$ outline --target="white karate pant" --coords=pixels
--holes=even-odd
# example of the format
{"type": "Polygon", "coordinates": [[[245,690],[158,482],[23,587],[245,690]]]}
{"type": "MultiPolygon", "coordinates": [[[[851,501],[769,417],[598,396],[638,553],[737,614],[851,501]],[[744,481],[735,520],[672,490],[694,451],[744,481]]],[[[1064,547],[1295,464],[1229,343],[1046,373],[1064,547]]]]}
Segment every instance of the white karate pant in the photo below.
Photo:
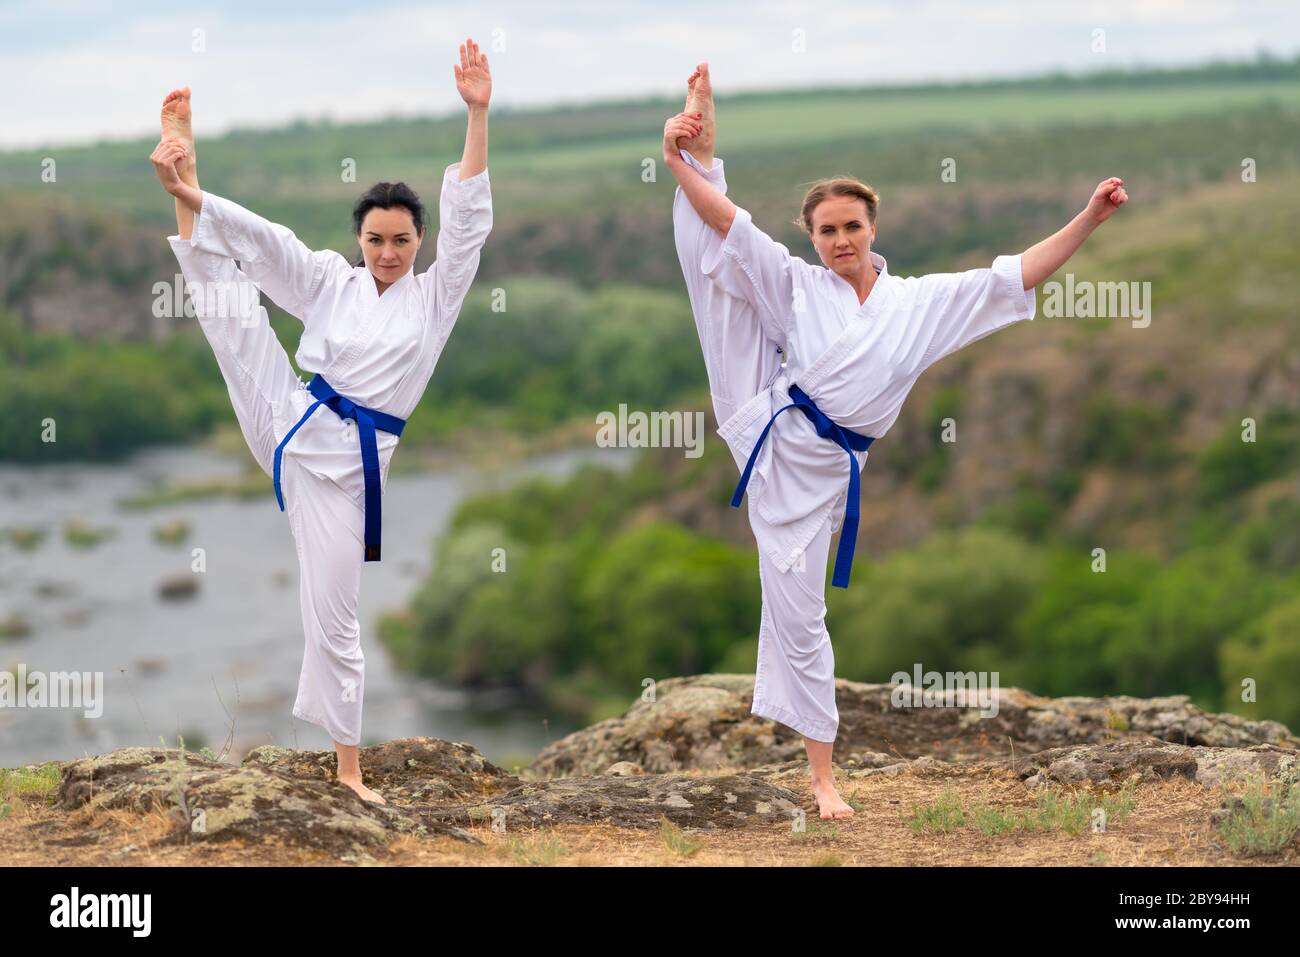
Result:
{"type": "MultiPolygon", "coordinates": [[[[322,727],[336,743],[359,745],[364,684],[364,664],[357,613],[364,539],[364,511],[336,483],[309,470],[286,448],[281,460],[281,480],[286,510],[299,561],[301,610],[306,643],[293,715],[322,727]]],[[[221,370],[242,432],[255,459],[269,477],[273,475],[274,451],[279,442],[309,404],[293,397],[302,387],[260,304],[242,305],[239,296],[229,295],[213,315],[198,317],[221,370]]],[[[200,282],[250,282],[231,260],[200,251],[186,251],[181,262],[187,280],[200,282]]],[[[318,408],[312,415],[335,413],[318,408]]]]}
{"type": "Polygon", "coordinates": [[[818,742],[835,742],[839,718],[835,696],[834,655],[825,619],[826,574],[832,534],[829,516],[798,562],[782,573],[768,556],[769,546],[764,533],[771,527],[752,504],[749,508],[751,526],[759,548],[759,566],[762,600],[757,668],[751,713],[775,720],[818,742]]]}
{"type": "MultiPolygon", "coordinates": [[[[779,722],[818,742],[834,742],[839,724],[835,696],[834,657],[826,621],[825,587],[832,534],[830,515],[807,548],[802,559],[783,572],[769,559],[771,527],[747,495],[748,514],[758,547],[762,599],[757,666],[751,713],[779,722]]],[[[756,317],[733,307],[721,315],[696,315],[696,320],[710,381],[714,408],[719,424],[770,384],[781,367],[775,344],[766,340],[756,317]],[[752,323],[752,330],[736,328],[741,320],[752,323]]]]}

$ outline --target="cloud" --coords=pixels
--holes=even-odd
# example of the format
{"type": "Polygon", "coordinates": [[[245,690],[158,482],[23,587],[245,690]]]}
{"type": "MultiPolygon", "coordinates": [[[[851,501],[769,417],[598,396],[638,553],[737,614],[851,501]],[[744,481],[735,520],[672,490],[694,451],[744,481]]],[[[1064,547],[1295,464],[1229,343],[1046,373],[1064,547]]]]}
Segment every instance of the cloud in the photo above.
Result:
{"type": "Polygon", "coordinates": [[[1215,0],[1103,0],[1085,5],[1006,0],[972,3],[953,0],[796,3],[766,0],[753,4],[664,0],[635,4],[564,0],[540,5],[518,0],[467,5],[317,1],[297,8],[249,1],[185,9],[159,0],[146,0],[108,12],[91,0],[21,1],[0,8],[0,86],[21,92],[0,130],[0,147],[152,137],[161,97],[174,86],[188,84],[195,89],[196,130],[209,137],[232,127],[270,127],[303,116],[354,120],[392,115],[444,114],[461,108],[451,69],[458,41],[472,34],[488,49],[495,76],[494,102],[517,107],[678,93],[693,63],[708,58],[720,79],[719,92],[792,86],[911,82],[1093,68],[1100,62],[1089,50],[1090,29],[1102,26],[1108,33],[1107,66],[1188,62],[1223,56],[1249,56],[1262,47],[1289,56],[1300,46],[1300,12],[1292,3],[1215,0]],[[203,30],[206,52],[191,51],[193,30],[203,30]],[[792,51],[794,29],[803,30],[807,51],[792,51]]]}

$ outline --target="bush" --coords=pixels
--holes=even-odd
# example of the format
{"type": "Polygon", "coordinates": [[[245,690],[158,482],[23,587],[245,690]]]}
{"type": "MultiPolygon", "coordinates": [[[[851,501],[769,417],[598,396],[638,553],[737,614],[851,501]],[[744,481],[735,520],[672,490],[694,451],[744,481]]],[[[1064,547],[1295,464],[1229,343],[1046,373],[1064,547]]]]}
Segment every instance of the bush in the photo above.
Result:
{"type": "Polygon", "coordinates": [[[1281,473],[1294,461],[1297,432],[1293,414],[1284,412],[1275,412],[1265,417],[1257,427],[1254,442],[1244,442],[1240,418],[1227,424],[1218,438],[1207,447],[1198,461],[1198,496],[1203,505],[1221,502],[1281,473]]]}

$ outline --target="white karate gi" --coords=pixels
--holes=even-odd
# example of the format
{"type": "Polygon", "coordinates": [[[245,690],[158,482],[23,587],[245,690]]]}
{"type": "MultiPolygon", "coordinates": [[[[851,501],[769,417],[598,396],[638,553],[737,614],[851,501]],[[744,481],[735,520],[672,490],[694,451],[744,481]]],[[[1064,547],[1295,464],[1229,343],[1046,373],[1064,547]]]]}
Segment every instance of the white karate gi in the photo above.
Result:
{"type": "MultiPolygon", "coordinates": [[[[305,324],[296,357],[300,369],[320,374],[342,395],[363,406],[406,419],[415,409],[457,318],[492,224],[490,185],[486,169],[461,183],[457,162],[446,168],[441,188],[435,262],[420,275],[413,268],[380,294],[367,266],[354,267],[334,250],[310,251],[288,228],[268,221],[236,203],[205,191],[190,241],[169,237],[203,330],[218,360],[242,431],[257,462],[271,476],[275,448],[315,399],[295,374],[255,297],[250,305],[236,293],[235,284],[253,282],[279,306],[305,324]]],[[[323,727],[340,744],[359,745],[364,684],[364,660],[356,611],[363,557],[364,483],[357,422],[343,419],[322,403],[295,433],[282,452],[282,491],[298,554],[305,651],[293,715],[323,727]]],[[[398,435],[376,431],[383,490],[398,435]]],[[[400,520],[384,514],[389,529],[400,528],[400,520]]]]}
{"type": "MultiPolygon", "coordinates": [[[[951,353],[1012,323],[1034,318],[1035,290],[1023,290],[1020,256],[998,256],[990,268],[903,278],[888,273],[886,259],[873,251],[869,256],[878,278],[863,304],[850,284],[827,267],[807,263],[755,227],[747,210],[738,207],[726,239],[702,221],[679,186],[674,199],[675,239],[705,358],[719,431],[741,471],[773,413],[790,403],[789,386],[798,384],[833,422],[846,429],[880,439],[898,418],[905,397],[923,370],[951,353]],[[787,363],[781,366],[778,346],[785,351],[787,363]]],[[[834,741],[838,724],[831,643],[825,625],[825,572],[832,534],[842,524],[850,470],[847,452],[818,433],[801,411],[792,408],[777,418],[757,458],[747,491],[750,521],[759,550],[762,609],[752,713],[778,721],[817,741],[834,741]]],[[[708,171],[684,149],[680,155],[724,194],[727,188],[720,157],[708,171]]],[[[861,468],[869,453],[854,452],[861,468]]]]}

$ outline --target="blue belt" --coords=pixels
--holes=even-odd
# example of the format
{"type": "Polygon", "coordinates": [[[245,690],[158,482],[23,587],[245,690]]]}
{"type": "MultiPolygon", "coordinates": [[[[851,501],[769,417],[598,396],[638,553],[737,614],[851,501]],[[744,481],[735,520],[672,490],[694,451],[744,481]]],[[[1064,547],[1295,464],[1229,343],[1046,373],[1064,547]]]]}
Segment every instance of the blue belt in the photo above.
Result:
{"type": "Polygon", "coordinates": [[[395,435],[400,435],[405,424],[404,419],[359,405],[336,392],[318,372],[307,386],[317,400],[312,404],[275,449],[273,480],[277,499],[281,512],[285,509],[280,479],[282,453],[285,446],[316,408],[323,403],[343,419],[354,419],[358,424],[364,481],[365,506],[364,543],[364,561],[379,561],[381,533],[381,489],[379,461],[375,433],[377,428],[395,435]]]}
{"type": "Polygon", "coordinates": [[[777,417],[787,409],[798,407],[813,424],[818,435],[832,440],[849,454],[851,472],[844,521],[841,531],[832,581],[835,586],[847,588],[854,554],[860,510],[860,475],[858,462],[852,451],[865,451],[875,439],[843,428],[831,421],[797,385],[791,385],[789,392],[792,402],[774,413],[754,446],[731,500],[732,507],[739,507],[745,492],[754,465],[764,442],[777,417]]]}

